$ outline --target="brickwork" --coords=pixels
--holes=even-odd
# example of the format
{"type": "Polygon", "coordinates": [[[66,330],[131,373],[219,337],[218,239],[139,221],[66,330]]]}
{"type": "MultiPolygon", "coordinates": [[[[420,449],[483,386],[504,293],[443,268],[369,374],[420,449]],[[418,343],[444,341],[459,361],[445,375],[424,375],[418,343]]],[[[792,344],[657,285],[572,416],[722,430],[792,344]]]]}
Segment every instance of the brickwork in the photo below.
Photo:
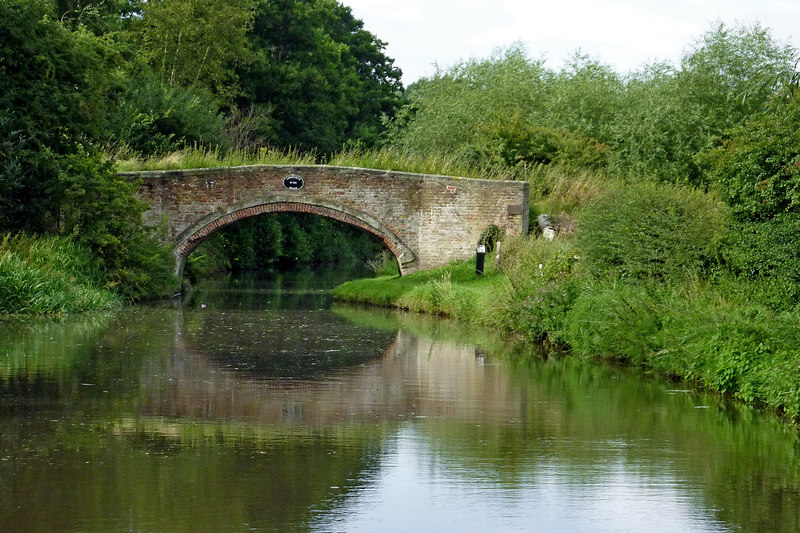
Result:
{"type": "Polygon", "coordinates": [[[139,197],[151,207],[145,214],[147,224],[155,225],[165,220],[176,258],[177,272],[181,273],[186,258],[198,244],[220,229],[239,220],[265,213],[282,211],[305,212],[333,218],[361,228],[376,235],[397,258],[402,274],[437,267],[473,255],[480,233],[491,224],[504,228],[509,236],[528,233],[529,183],[446,177],[344,167],[261,165],[253,166],[171,171],[123,172],[130,179],[141,179],[139,197]]]}

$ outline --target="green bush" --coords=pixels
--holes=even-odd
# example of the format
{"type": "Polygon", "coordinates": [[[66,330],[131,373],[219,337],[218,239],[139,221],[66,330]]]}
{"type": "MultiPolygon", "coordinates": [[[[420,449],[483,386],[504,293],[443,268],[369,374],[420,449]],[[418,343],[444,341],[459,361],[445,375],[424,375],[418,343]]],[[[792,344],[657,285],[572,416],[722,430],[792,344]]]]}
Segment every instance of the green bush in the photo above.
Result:
{"type": "Polygon", "coordinates": [[[537,341],[547,340],[554,343],[564,343],[565,318],[578,295],[580,285],[574,276],[574,267],[577,261],[572,242],[567,240],[550,241],[543,239],[510,239],[506,245],[502,265],[503,273],[507,276],[513,287],[513,300],[509,312],[512,327],[525,333],[528,338],[537,341]]]}
{"type": "Polygon", "coordinates": [[[727,283],[730,290],[739,292],[774,309],[790,309],[797,305],[800,300],[800,248],[797,237],[800,233],[800,221],[795,214],[786,214],[775,217],[771,220],[758,222],[732,222],[718,249],[718,258],[721,270],[720,283],[727,283]],[[726,276],[733,276],[733,281],[728,283],[726,276]]]}
{"type": "Polygon", "coordinates": [[[622,360],[638,365],[646,364],[652,355],[659,351],[653,337],[660,331],[662,325],[656,302],[651,292],[646,287],[606,282],[607,283],[585,285],[566,318],[565,339],[575,352],[579,354],[622,360]]]}
{"type": "Polygon", "coordinates": [[[60,231],[65,234],[74,235],[76,241],[86,245],[100,260],[107,277],[108,285],[125,297],[135,299],[167,294],[176,284],[172,274],[173,259],[168,249],[160,245],[159,240],[153,229],[145,226],[141,216],[147,206],[133,196],[138,185],[115,173],[112,164],[103,160],[98,153],[79,153],[62,159],[57,197],[61,199],[60,212],[60,231]]]}
{"type": "Polygon", "coordinates": [[[577,238],[583,265],[589,274],[595,276],[637,280],[650,279],[675,281],[700,277],[706,273],[713,259],[715,242],[721,236],[724,225],[724,206],[713,196],[688,188],[642,183],[612,190],[586,208],[580,216],[577,238]]]}
{"type": "Polygon", "coordinates": [[[119,104],[109,113],[108,124],[110,139],[115,143],[140,155],[161,155],[180,148],[203,146],[225,146],[224,123],[216,102],[210,97],[202,93],[193,93],[179,86],[169,86],[156,79],[154,75],[145,73],[131,80],[119,98],[119,104]]]}
{"type": "Polygon", "coordinates": [[[800,92],[794,91],[787,101],[776,99],[768,113],[748,124],[729,131],[727,140],[719,147],[702,156],[700,160],[712,181],[717,185],[724,200],[731,206],[733,214],[740,220],[756,221],[769,219],[780,214],[789,212],[800,213],[800,92]]]}

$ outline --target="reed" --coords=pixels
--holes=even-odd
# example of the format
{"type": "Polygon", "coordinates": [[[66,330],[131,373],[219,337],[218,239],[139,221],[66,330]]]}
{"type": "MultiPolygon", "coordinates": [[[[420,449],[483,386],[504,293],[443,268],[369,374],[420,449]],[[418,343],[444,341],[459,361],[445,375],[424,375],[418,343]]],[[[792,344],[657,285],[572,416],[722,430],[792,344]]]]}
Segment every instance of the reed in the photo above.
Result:
{"type": "Polygon", "coordinates": [[[117,153],[114,157],[118,171],[172,170],[202,168],[214,168],[253,165],[311,165],[317,162],[316,154],[310,153],[304,153],[296,149],[282,150],[270,148],[261,148],[253,150],[228,151],[222,150],[218,147],[211,147],[195,146],[157,157],[143,159],[133,154],[127,153],[117,153]]]}
{"type": "Polygon", "coordinates": [[[119,297],[103,286],[103,276],[98,262],[87,249],[64,237],[35,237],[6,234],[0,243],[0,314],[53,314],[57,315],[88,310],[112,308],[120,304],[119,297]]]}

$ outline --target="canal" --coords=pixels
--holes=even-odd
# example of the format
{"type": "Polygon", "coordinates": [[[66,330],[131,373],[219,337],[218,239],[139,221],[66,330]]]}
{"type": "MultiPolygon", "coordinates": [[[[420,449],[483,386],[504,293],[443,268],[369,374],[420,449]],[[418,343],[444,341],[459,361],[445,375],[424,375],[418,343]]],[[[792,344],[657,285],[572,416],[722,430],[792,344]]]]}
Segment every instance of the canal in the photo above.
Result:
{"type": "Polygon", "coordinates": [[[0,531],[345,531],[800,532],[800,441],[796,430],[772,416],[627,369],[598,364],[521,343],[513,337],[429,317],[333,304],[326,289],[283,277],[266,285],[254,281],[203,285],[183,302],[54,320],[34,319],[0,321],[0,531]]]}

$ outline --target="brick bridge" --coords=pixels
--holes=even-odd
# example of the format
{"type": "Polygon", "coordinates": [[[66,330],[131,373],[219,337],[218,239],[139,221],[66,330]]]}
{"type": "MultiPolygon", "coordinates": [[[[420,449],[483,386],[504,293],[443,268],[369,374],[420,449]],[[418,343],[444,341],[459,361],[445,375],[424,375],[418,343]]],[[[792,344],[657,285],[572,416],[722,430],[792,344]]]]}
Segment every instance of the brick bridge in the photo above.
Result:
{"type": "Polygon", "coordinates": [[[142,179],[138,197],[151,207],[145,214],[145,221],[152,226],[166,221],[168,236],[174,246],[177,276],[181,276],[186,259],[196,246],[223,227],[249,217],[272,212],[292,212],[311,213],[335,219],[361,228],[377,236],[396,257],[402,274],[437,267],[472,255],[480,235],[490,224],[495,224],[511,235],[526,234],[528,226],[529,183],[471,179],[353,168],[322,166],[260,165],[209,169],[127,172],[121,174],[131,179],[142,179]]]}

